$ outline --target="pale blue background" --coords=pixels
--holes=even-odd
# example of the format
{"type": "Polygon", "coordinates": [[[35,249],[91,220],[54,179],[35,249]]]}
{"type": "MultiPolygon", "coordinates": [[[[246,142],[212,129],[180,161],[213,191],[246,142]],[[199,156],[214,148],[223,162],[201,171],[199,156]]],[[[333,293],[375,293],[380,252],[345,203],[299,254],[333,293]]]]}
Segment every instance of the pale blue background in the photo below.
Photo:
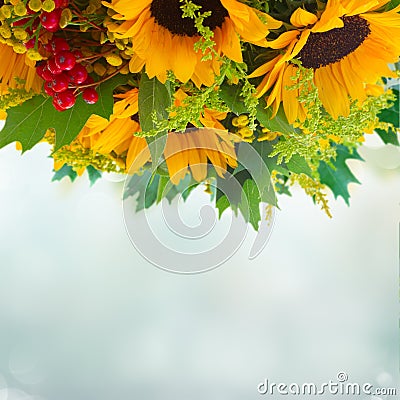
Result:
{"type": "Polygon", "coordinates": [[[90,189],[86,177],[72,185],[67,182],[50,183],[52,166],[47,145],[43,144],[21,157],[12,145],[0,151],[0,400],[43,399],[56,400],[188,399],[192,400],[257,399],[257,384],[265,378],[278,382],[322,382],[334,379],[339,371],[346,371],[352,380],[391,387],[398,386],[398,237],[400,186],[400,152],[395,148],[382,149],[373,141],[361,152],[369,162],[365,165],[355,160],[352,165],[363,185],[351,185],[351,208],[342,201],[331,202],[334,218],[330,220],[298,189],[292,198],[283,197],[272,237],[262,255],[253,261],[246,260],[252,236],[228,263],[209,273],[193,276],[172,275],[153,267],[138,255],[126,235],[122,218],[121,184],[105,179],[90,189]]]}

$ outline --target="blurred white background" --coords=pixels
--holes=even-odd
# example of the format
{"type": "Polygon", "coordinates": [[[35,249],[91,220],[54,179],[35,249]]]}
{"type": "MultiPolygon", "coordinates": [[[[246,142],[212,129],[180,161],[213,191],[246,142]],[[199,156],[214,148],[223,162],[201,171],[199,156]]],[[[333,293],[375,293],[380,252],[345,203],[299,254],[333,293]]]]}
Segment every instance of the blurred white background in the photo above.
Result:
{"type": "Polygon", "coordinates": [[[105,178],[90,188],[87,178],[78,179],[73,185],[66,181],[51,183],[52,163],[47,145],[43,144],[21,156],[11,145],[0,151],[0,399],[99,400],[145,399],[238,400],[259,398],[256,385],[266,378],[276,382],[324,382],[335,378],[339,371],[345,371],[353,382],[369,382],[377,386],[398,387],[398,279],[400,175],[400,151],[393,147],[384,148],[372,140],[361,152],[368,163],[354,161],[350,165],[363,185],[351,185],[351,208],[341,200],[331,202],[334,217],[331,221],[298,189],[291,198],[282,196],[273,235],[263,253],[253,261],[246,259],[253,239],[251,234],[238,253],[221,267],[208,273],[192,276],[173,275],[160,270],[143,260],[131,245],[122,220],[121,184],[105,178]]]}

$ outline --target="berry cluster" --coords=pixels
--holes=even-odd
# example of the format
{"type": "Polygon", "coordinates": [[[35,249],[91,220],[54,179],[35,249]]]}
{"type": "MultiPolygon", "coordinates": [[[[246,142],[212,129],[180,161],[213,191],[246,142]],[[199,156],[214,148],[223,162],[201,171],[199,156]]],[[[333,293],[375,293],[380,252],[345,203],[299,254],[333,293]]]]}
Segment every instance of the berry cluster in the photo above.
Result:
{"type": "Polygon", "coordinates": [[[79,88],[81,88],[82,96],[85,102],[89,104],[93,104],[97,102],[99,97],[95,89],[89,86],[94,83],[93,78],[89,76],[86,69],[79,61],[82,57],[82,53],[79,50],[71,51],[70,47],[65,39],[58,37],[54,37],[48,44],[44,45],[45,50],[52,53],[48,60],[39,62],[36,68],[37,73],[41,78],[45,80],[44,87],[44,91],[49,95],[53,97],[53,105],[59,111],[67,110],[75,105],[76,97],[79,93],[79,88]]]}
{"type": "Polygon", "coordinates": [[[36,29],[42,27],[49,32],[56,32],[61,28],[60,23],[63,10],[67,8],[70,0],[53,0],[49,3],[49,7],[45,7],[46,4],[41,2],[30,1],[27,5],[21,4],[24,9],[17,15],[24,15],[26,16],[13,22],[13,26],[24,26],[28,25],[27,33],[32,36],[36,29]]]}
{"type": "Polygon", "coordinates": [[[43,28],[50,32],[57,32],[60,28],[60,22],[61,18],[62,10],[68,6],[69,0],[53,0],[55,4],[55,9],[49,12],[42,11],[40,15],[40,21],[43,28]]]}

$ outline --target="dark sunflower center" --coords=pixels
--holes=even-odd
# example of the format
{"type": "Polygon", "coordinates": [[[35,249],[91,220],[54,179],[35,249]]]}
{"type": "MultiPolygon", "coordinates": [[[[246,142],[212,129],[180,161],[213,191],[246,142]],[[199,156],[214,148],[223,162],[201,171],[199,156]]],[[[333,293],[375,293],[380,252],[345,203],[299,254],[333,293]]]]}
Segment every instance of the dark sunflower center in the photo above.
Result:
{"type": "MultiPolygon", "coordinates": [[[[167,29],[173,34],[192,37],[198,35],[198,32],[194,24],[194,20],[192,18],[182,17],[182,10],[180,7],[183,3],[178,0],[152,0],[150,8],[151,14],[157,23],[167,29]]],[[[228,13],[219,0],[193,0],[194,4],[201,6],[200,13],[211,11],[211,15],[203,20],[203,24],[212,30],[223,25],[224,20],[228,15],[228,13]]]]}
{"type": "Polygon", "coordinates": [[[371,32],[367,21],[358,16],[350,16],[348,17],[341,17],[345,25],[341,28],[336,28],[326,32],[316,33],[311,33],[305,45],[302,49],[298,56],[305,68],[319,68],[339,61],[357,49],[361,45],[371,32]]]}

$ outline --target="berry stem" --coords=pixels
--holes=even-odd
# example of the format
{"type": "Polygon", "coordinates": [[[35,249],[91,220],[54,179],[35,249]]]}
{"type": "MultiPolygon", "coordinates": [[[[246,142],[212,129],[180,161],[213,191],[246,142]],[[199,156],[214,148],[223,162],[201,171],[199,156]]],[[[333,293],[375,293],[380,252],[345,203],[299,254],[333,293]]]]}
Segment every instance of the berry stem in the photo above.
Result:
{"type": "Polygon", "coordinates": [[[72,4],[74,10],[72,10],[72,13],[76,16],[80,18],[82,22],[83,21],[88,23],[92,26],[98,30],[103,31],[105,31],[105,29],[99,26],[93,22],[91,21],[81,13],[81,11],[73,2],[72,4]]]}
{"type": "Polygon", "coordinates": [[[90,84],[77,86],[70,86],[70,88],[75,89],[74,94],[78,92],[78,90],[87,88],[91,87],[95,87],[105,82],[113,77],[119,73],[128,63],[127,61],[126,63],[122,64],[118,69],[111,74],[107,76],[96,82],[90,84]]]}

